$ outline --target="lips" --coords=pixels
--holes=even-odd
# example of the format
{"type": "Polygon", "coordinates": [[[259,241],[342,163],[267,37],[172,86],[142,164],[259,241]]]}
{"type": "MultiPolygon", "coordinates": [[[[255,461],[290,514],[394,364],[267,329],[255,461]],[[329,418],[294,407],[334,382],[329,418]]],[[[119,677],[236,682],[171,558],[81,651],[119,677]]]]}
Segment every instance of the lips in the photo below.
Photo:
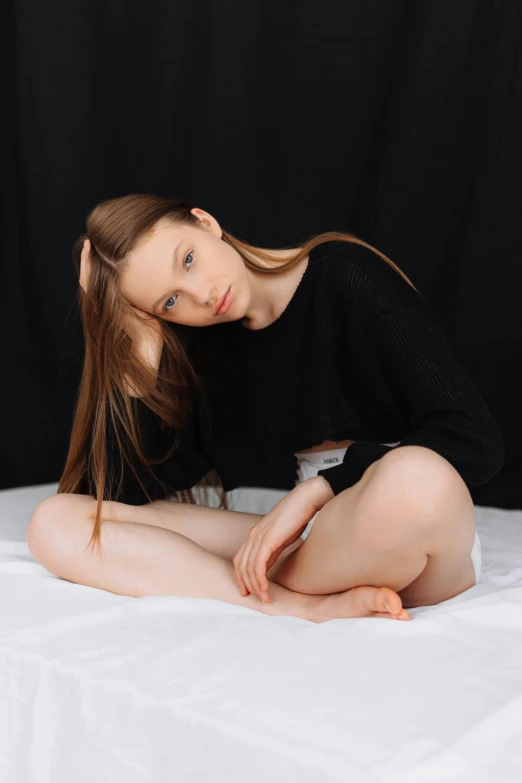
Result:
{"type": "Polygon", "coordinates": [[[214,310],[214,315],[217,315],[223,304],[230,290],[230,286],[219,299],[214,310]]]}

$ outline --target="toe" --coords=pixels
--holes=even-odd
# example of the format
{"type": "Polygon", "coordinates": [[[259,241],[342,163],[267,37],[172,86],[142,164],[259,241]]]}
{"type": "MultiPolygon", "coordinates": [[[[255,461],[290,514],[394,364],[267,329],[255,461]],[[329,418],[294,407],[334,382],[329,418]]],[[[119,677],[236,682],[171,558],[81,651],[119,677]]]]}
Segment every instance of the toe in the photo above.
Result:
{"type": "Polygon", "coordinates": [[[402,601],[399,595],[389,588],[383,587],[377,591],[375,598],[376,609],[380,612],[388,612],[393,615],[398,615],[402,609],[402,601]]]}
{"type": "Polygon", "coordinates": [[[375,612],[373,615],[374,618],[378,618],[381,617],[387,619],[403,621],[411,621],[411,617],[407,614],[406,610],[401,610],[401,613],[398,615],[394,615],[387,613],[383,613],[375,612]]]}

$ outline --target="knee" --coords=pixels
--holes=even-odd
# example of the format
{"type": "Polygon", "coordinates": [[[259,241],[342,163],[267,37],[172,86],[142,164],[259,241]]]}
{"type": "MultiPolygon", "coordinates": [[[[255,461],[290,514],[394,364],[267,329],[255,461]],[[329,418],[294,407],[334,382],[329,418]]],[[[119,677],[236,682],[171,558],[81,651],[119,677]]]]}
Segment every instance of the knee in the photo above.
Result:
{"type": "Polygon", "coordinates": [[[50,496],[37,505],[32,514],[26,533],[26,543],[32,555],[41,562],[44,555],[49,553],[65,531],[63,527],[68,521],[70,525],[74,517],[78,515],[79,509],[89,516],[92,516],[94,499],[90,496],[70,493],[61,493],[50,496]]]}
{"type": "Polygon", "coordinates": [[[470,496],[465,483],[450,463],[437,453],[425,447],[405,446],[387,453],[380,460],[361,494],[359,510],[369,524],[364,525],[373,546],[394,547],[402,544],[406,538],[413,539],[416,532],[424,534],[433,524],[439,523],[456,492],[462,500],[470,496]]]}
{"type": "Polygon", "coordinates": [[[417,446],[406,446],[386,453],[379,461],[379,469],[375,473],[373,485],[390,499],[395,497],[416,511],[421,510],[437,512],[447,497],[447,493],[455,488],[468,490],[460,475],[452,465],[441,455],[429,448],[417,446]]]}

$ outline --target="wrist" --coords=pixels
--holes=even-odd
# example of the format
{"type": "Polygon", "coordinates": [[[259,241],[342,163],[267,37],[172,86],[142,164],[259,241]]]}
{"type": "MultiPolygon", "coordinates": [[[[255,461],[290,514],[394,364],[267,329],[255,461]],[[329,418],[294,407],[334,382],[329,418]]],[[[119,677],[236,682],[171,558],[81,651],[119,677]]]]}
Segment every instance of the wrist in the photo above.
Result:
{"type": "Polygon", "coordinates": [[[316,510],[320,510],[325,504],[335,496],[331,487],[327,480],[322,476],[318,475],[304,481],[302,484],[307,485],[309,489],[311,500],[316,510]]]}
{"type": "Polygon", "coordinates": [[[133,347],[137,356],[142,359],[145,363],[155,371],[158,371],[160,363],[163,345],[156,340],[152,339],[143,339],[134,343],[133,347]]]}

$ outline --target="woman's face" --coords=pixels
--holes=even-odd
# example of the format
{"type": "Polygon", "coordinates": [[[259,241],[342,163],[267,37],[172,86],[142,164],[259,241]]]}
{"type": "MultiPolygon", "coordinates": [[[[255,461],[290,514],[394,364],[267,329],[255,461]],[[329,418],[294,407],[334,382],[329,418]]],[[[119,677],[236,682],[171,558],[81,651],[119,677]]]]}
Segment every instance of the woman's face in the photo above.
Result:
{"type": "Polygon", "coordinates": [[[221,239],[222,231],[216,220],[205,211],[195,208],[191,211],[202,221],[202,228],[177,224],[161,218],[154,228],[128,256],[128,266],[122,271],[121,282],[122,293],[129,303],[143,311],[167,321],[192,326],[207,326],[242,318],[249,303],[249,284],[245,266],[239,254],[229,245],[221,239]],[[215,315],[214,311],[219,298],[226,292],[231,287],[231,304],[227,312],[221,315],[215,315]]]}

